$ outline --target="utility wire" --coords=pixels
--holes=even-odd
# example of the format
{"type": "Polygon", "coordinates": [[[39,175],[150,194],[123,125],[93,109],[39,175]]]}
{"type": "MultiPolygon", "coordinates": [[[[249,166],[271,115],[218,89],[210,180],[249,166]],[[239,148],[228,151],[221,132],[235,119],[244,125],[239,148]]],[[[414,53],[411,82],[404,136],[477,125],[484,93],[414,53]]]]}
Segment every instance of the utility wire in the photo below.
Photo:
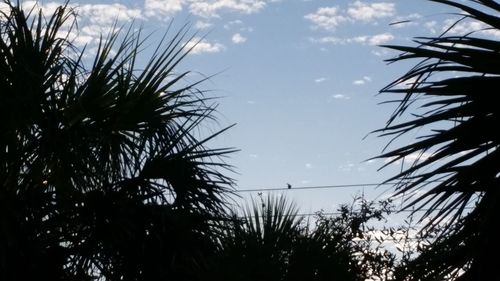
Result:
{"type": "MultiPolygon", "coordinates": [[[[372,187],[392,185],[401,184],[401,182],[387,182],[383,183],[370,183],[348,184],[331,185],[315,186],[300,186],[294,187],[288,188],[290,187],[276,188],[265,188],[257,189],[259,188],[247,189],[240,189],[231,192],[238,193],[251,192],[274,191],[280,191],[289,190],[291,191],[296,190],[319,189],[331,189],[342,188],[363,187],[367,187],[371,186],[372,187]]],[[[422,183],[437,183],[442,181],[428,181],[422,183]]]]}
{"type": "Polygon", "coordinates": [[[232,191],[237,193],[250,192],[274,191],[293,190],[319,189],[327,189],[342,188],[355,187],[376,186],[387,185],[390,183],[384,184],[366,183],[368,184],[351,184],[335,185],[313,186],[301,186],[289,188],[288,187],[278,188],[273,188],[251,189],[241,189],[232,191]]]}

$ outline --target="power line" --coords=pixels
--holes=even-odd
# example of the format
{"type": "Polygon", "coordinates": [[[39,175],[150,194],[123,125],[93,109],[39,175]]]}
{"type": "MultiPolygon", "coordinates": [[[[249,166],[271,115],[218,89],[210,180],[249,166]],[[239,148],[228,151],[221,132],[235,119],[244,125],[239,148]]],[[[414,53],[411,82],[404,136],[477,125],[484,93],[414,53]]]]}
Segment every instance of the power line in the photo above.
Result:
{"type": "Polygon", "coordinates": [[[395,183],[367,183],[365,184],[350,184],[334,185],[312,186],[301,186],[289,188],[288,187],[278,188],[266,188],[256,189],[258,188],[252,189],[241,189],[232,191],[236,193],[251,192],[273,191],[294,190],[318,189],[325,189],[344,188],[359,187],[374,186],[391,185],[395,183]]]}
{"type": "MultiPolygon", "coordinates": [[[[312,186],[299,186],[295,187],[288,188],[290,187],[276,188],[260,188],[241,189],[233,191],[235,193],[251,192],[274,191],[282,191],[289,190],[291,191],[296,190],[319,189],[330,189],[341,188],[364,187],[372,187],[392,185],[403,184],[407,184],[404,182],[385,182],[383,183],[369,183],[347,184],[330,185],[312,186]]],[[[426,181],[422,184],[434,183],[438,183],[443,181],[426,181]]]]}

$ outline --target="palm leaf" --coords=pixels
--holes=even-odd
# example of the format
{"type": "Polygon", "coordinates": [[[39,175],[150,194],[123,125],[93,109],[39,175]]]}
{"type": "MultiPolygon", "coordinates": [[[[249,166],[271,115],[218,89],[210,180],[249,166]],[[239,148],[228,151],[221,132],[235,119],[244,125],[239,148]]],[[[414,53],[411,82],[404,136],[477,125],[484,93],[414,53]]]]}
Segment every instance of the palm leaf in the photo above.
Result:
{"type": "MultiPolygon", "coordinates": [[[[495,195],[500,182],[500,156],[498,150],[500,143],[495,129],[500,122],[498,100],[495,89],[500,81],[498,66],[500,62],[500,42],[482,37],[479,31],[461,36],[442,35],[434,38],[422,37],[415,40],[418,46],[385,46],[403,53],[389,62],[414,59],[421,59],[420,63],[380,92],[403,96],[385,128],[378,130],[381,135],[396,137],[418,131],[428,132],[418,138],[415,142],[383,153],[380,157],[391,158],[392,162],[417,155],[416,160],[388,181],[401,180],[396,187],[400,195],[410,193],[415,195],[407,198],[407,207],[415,207],[416,211],[428,208],[421,220],[428,219],[427,231],[447,220],[450,226],[444,228],[443,238],[445,242],[437,242],[433,252],[420,258],[417,263],[429,262],[439,267],[424,274],[430,278],[440,278],[470,265],[471,275],[465,274],[463,278],[473,278],[478,271],[487,270],[485,266],[478,265],[483,256],[475,249],[462,250],[460,243],[493,236],[494,230],[473,223],[479,218],[487,218],[494,207],[485,207],[497,199],[486,200],[495,195]],[[439,265],[436,258],[444,244],[458,256],[444,264],[439,265]],[[401,122],[396,121],[417,106],[418,113],[410,115],[401,122]],[[464,211],[474,203],[478,207],[468,216],[464,211]],[[400,87],[405,83],[410,87],[400,87]]],[[[494,1],[469,1],[470,5],[458,1],[442,0],[430,0],[460,9],[466,19],[478,21],[495,30],[500,29],[500,20],[497,16],[500,6],[494,1]]],[[[491,225],[499,225],[493,219],[491,225]]]]}
{"type": "Polygon", "coordinates": [[[229,128],[206,135],[199,128],[215,120],[216,103],[198,88],[206,78],[188,84],[185,78],[190,72],[177,73],[176,69],[189,52],[185,44],[194,38],[186,25],[172,36],[166,35],[142,70],[137,67],[145,39],[132,28],[116,28],[114,33],[101,38],[90,70],[84,67],[83,60],[86,50],[77,50],[66,37],[60,35],[61,27],[66,24],[76,28],[73,11],[65,5],[58,8],[48,19],[42,11],[25,14],[22,9],[7,1],[10,11],[0,15],[0,158],[0,185],[1,221],[5,222],[0,231],[0,272],[5,279],[88,280],[92,278],[106,280],[155,280],[159,279],[200,280],[206,267],[206,257],[212,255],[215,250],[212,228],[215,220],[222,218],[226,206],[225,199],[233,189],[233,180],[225,174],[233,169],[224,160],[235,148],[209,148],[209,142],[229,128]]]}

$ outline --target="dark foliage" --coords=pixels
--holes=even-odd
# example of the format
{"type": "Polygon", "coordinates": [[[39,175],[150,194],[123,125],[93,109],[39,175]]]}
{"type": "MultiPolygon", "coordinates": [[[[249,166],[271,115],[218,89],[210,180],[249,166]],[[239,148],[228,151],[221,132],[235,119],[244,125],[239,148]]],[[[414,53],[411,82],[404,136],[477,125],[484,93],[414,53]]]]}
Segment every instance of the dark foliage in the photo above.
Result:
{"type": "Polygon", "coordinates": [[[130,29],[118,43],[118,32],[101,41],[91,68],[83,68],[82,56],[61,33],[64,23],[70,26],[75,17],[70,9],[62,5],[48,18],[36,9],[26,14],[21,8],[6,2],[11,8],[0,16],[0,280],[162,280],[197,280],[206,269],[205,256],[213,254],[216,248],[211,229],[214,216],[219,217],[224,209],[223,195],[232,189],[232,180],[219,171],[229,168],[220,158],[233,149],[209,149],[204,145],[219,132],[202,139],[198,134],[198,125],[208,118],[213,119],[214,106],[196,87],[198,83],[182,85],[187,73],[176,74],[174,70],[188,52],[185,43],[192,39],[185,28],[174,34],[171,40],[162,42],[142,71],[137,71],[135,65],[142,42],[139,34],[130,29]]]}
{"type": "Polygon", "coordinates": [[[429,218],[428,230],[447,221],[451,221],[443,231],[443,235],[423,254],[412,263],[403,275],[412,280],[440,280],[452,276],[460,276],[459,280],[490,280],[491,276],[498,275],[499,260],[491,257],[491,253],[500,253],[500,245],[495,239],[499,237],[500,221],[498,216],[500,195],[500,156],[498,127],[500,123],[500,102],[496,90],[500,82],[500,43],[484,32],[500,31],[500,4],[491,0],[458,1],[450,0],[431,0],[460,10],[464,17],[455,24],[472,20],[482,24],[485,29],[459,36],[450,35],[448,31],[437,37],[421,37],[415,39],[416,46],[386,46],[403,53],[389,62],[413,59],[422,60],[407,73],[385,88],[381,92],[403,95],[397,101],[399,105],[385,128],[379,130],[382,134],[396,137],[413,132],[427,132],[414,142],[380,155],[393,161],[402,160],[411,155],[420,155],[410,166],[388,181],[397,180],[401,182],[397,187],[398,194],[413,193],[408,206],[415,206],[416,210],[427,208],[424,218],[429,218]],[[420,105],[420,110],[398,123],[399,117],[413,109],[413,105],[420,105]],[[467,214],[467,207],[474,207],[472,211],[467,214]],[[401,87],[402,83],[410,86],[401,87]]]}
{"type": "Polygon", "coordinates": [[[297,210],[293,204],[288,204],[284,197],[276,198],[269,197],[261,202],[254,202],[252,207],[248,207],[238,216],[236,211],[231,220],[227,221],[224,233],[220,235],[220,252],[213,262],[213,280],[267,280],[272,281],[281,280],[285,281],[302,280],[363,280],[375,276],[384,277],[392,272],[395,261],[394,256],[388,252],[374,246],[370,237],[361,233],[368,231],[365,224],[372,219],[381,219],[383,212],[370,203],[358,199],[352,206],[342,205],[339,216],[329,217],[318,213],[313,223],[298,215],[297,210]]]}

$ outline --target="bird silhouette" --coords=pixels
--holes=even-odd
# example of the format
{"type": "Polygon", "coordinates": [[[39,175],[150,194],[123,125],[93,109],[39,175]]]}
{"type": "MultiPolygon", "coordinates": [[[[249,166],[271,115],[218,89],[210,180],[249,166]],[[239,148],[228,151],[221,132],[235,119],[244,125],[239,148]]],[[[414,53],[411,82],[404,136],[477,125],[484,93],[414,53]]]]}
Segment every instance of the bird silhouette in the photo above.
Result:
{"type": "Polygon", "coordinates": [[[292,188],[292,185],[289,183],[287,183],[287,188],[290,189],[292,188]]]}

